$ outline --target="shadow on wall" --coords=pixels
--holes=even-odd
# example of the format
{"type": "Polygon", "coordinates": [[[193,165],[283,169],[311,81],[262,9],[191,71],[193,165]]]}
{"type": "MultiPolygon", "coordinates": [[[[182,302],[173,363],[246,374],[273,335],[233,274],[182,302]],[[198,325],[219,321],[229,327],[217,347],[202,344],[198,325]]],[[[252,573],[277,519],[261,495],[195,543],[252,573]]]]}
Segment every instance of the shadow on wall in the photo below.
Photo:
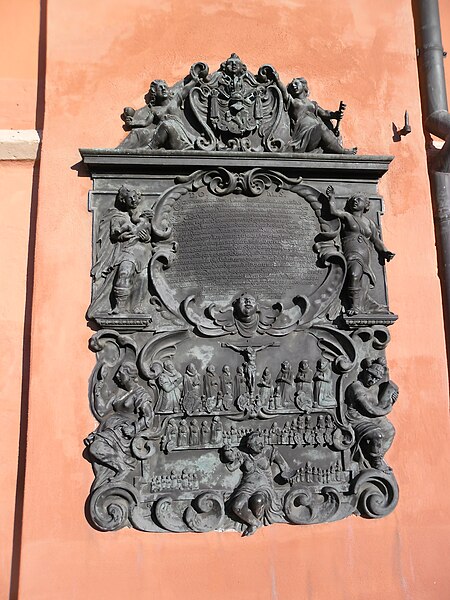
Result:
{"type": "Polygon", "coordinates": [[[45,92],[47,45],[47,0],[40,0],[40,24],[38,48],[38,77],[36,102],[35,127],[41,138],[33,170],[30,219],[26,281],[26,290],[22,355],[22,379],[18,459],[13,530],[12,550],[9,600],[16,600],[18,596],[20,574],[23,518],[27,444],[30,375],[31,331],[35,260],[36,229],[40,170],[40,163],[45,113],[45,92]]]}

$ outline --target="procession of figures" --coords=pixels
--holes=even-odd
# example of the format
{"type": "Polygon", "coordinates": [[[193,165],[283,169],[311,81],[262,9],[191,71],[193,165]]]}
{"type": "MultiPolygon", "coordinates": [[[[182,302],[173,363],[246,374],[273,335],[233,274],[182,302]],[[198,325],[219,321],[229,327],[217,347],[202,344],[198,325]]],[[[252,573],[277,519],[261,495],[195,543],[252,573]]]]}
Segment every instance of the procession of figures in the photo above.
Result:
{"type": "Polygon", "coordinates": [[[143,531],[201,532],[234,529],[246,536],[271,523],[311,524],[337,520],[355,514],[377,519],[393,511],[398,499],[397,482],[385,458],[396,432],[388,417],[398,397],[398,388],[391,379],[384,351],[390,339],[388,328],[397,318],[388,308],[385,268],[394,255],[383,242],[379,222],[383,204],[375,189],[382,170],[373,156],[365,162],[354,159],[356,148],[344,146],[340,129],[346,106],[341,100],[335,110],[326,110],[310,99],[307,79],[297,76],[286,86],[273,66],[263,65],[254,76],[234,53],[212,74],[205,63],[194,63],[187,77],[170,88],[164,80],[152,80],[143,108],[125,107],[122,117],[127,136],[117,150],[104,152],[102,168],[91,162],[96,181],[89,205],[94,215],[92,293],[87,319],[94,332],[89,344],[97,359],[90,383],[89,400],[97,425],[85,439],[84,455],[95,471],[86,513],[93,527],[107,531],[130,525],[143,531]],[[225,255],[214,255],[219,235],[236,263],[262,251],[244,227],[233,237],[232,207],[240,224],[250,223],[255,210],[269,223],[260,237],[267,236],[274,219],[284,229],[286,218],[277,213],[282,205],[289,216],[294,211],[301,245],[273,236],[264,247],[265,278],[239,270],[243,282],[237,286],[221,269],[225,255]],[[202,203],[207,196],[213,214],[227,201],[227,232],[206,232],[199,225],[202,203]],[[214,273],[214,292],[185,279],[181,260],[190,250],[198,273],[214,273]],[[291,160],[313,160],[318,174],[309,180],[310,172],[293,173],[291,160]],[[277,252],[284,244],[292,255],[288,270],[277,252]],[[238,151],[246,164],[221,163],[238,151]],[[340,155],[339,162],[317,160],[321,154],[340,155]],[[203,258],[214,254],[206,267],[203,258]]]}
{"type": "MultiPolygon", "coordinates": [[[[165,433],[161,440],[161,446],[164,451],[169,452],[176,450],[211,448],[220,448],[224,446],[238,446],[241,440],[254,431],[254,427],[240,427],[235,423],[222,420],[219,416],[215,416],[210,420],[205,419],[200,422],[196,419],[189,420],[172,418],[168,421],[165,433]]],[[[313,447],[324,446],[333,446],[333,436],[336,430],[336,426],[331,415],[319,413],[314,420],[313,415],[300,415],[294,420],[285,422],[280,426],[276,421],[271,423],[270,427],[259,427],[255,430],[260,434],[265,444],[271,444],[291,446],[309,446],[313,447]]]]}
{"type": "Polygon", "coordinates": [[[294,372],[289,361],[283,361],[276,376],[272,376],[269,367],[265,367],[257,379],[255,357],[256,351],[251,347],[244,347],[239,350],[245,353],[249,360],[237,366],[233,373],[230,365],[224,365],[219,371],[212,363],[201,373],[193,363],[188,364],[183,374],[177,370],[171,360],[153,366],[153,371],[158,373],[155,380],[156,414],[182,413],[190,416],[196,414],[212,414],[234,412],[246,412],[255,414],[261,409],[271,412],[303,410],[308,411],[314,408],[332,408],[337,405],[332,390],[332,374],[330,362],[324,358],[317,362],[315,372],[310,368],[308,361],[304,360],[299,363],[297,373],[294,372]]]}

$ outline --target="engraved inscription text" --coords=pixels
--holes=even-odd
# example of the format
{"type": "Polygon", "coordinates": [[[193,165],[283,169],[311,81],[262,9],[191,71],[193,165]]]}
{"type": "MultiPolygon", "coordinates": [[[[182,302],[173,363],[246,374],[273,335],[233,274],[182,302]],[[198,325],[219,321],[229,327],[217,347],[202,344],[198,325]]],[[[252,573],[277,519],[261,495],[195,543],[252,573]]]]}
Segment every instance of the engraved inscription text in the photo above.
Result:
{"type": "Polygon", "coordinates": [[[237,194],[232,194],[222,197],[213,196],[206,191],[201,190],[182,197],[175,207],[173,215],[174,237],[178,243],[178,252],[175,261],[165,275],[170,286],[182,290],[197,290],[207,300],[217,300],[244,291],[251,293],[260,298],[275,299],[280,297],[283,289],[293,291],[297,287],[314,289],[324,280],[325,272],[316,266],[316,256],[313,250],[314,239],[319,231],[319,225],[312,209],[306,200],[289,191],[267,192],[258,197],[249,197],[237,194]]]}

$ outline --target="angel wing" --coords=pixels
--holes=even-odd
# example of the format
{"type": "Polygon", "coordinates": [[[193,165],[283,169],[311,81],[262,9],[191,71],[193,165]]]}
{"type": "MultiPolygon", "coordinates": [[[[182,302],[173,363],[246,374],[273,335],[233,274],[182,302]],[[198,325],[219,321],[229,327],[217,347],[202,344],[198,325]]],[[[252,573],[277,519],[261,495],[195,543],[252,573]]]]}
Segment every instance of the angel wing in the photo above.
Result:
{"type": "Polygon", "coordinates": [[[231,308],[220,311],[215,311],[215,304],[209,305],[204,311],[203,315],[194,310],[195,300],[195,296],[191,295],[186,298],[182,304],[182,311],[188,321],[195,326],[197,331],[205,335],[212,337],[224,336],[228,333],[236,333],[236,327],[234,321],[233,312],[231,308]]]}
{"type": "Polygon", "coordinates": [[[279,315],[282,313],[283,307],[280,303],[276,303],[275,305],[269,306],[260,305],[260,310],[258,327],[257,329],[260,334],[270,329],[275,322],[279,315]]]}

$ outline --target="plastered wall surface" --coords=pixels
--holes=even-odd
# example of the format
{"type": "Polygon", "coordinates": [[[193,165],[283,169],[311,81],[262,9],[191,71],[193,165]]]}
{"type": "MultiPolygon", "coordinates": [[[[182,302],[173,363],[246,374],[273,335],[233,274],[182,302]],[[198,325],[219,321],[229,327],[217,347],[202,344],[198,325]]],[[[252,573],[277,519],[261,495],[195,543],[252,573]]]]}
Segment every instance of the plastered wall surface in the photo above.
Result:
{"type": "Polygon", "coordinates": [[[0,523],[0,538],[1,542],[0,561],[0,597],[5,597],[9,586],[14,519],[22,388],[22,370],[24,323],[30,207],[33,167],[28,161],[19,163],[0,161],[0,178],[2,182],[3,200],[0,204],[2,231],[0,238],[0,254],[2,258],[0,265],[0,277],[4,287],[2,296],[0,324],[2,335],[2,350],[0,354],[0,371],[2,375],[1,393],[3,422],[2,444],[3,450],[0,460],[0,512],[2,516],[0,523]]]}
{"type": "MultiPolygon", "coordinates": [[[[0,178],[2,189],[2,198],[0,202],[1,225],[0,246],[0,277],[1,337],[0,370],[2,377],[0,392],[3,419],[2,426],[2,449],[0,463],[0,598],[6,598],[9,591],[15,514],[22,394],[25,313],[29,248],[30,214],[34,172],[34,160],[0,160],[0,178]]],[[[39,0],[21,0],[20,4],[0,1],[0,130],[12,130],[35,129],[38,64],[39,0]]],[[[3,150],[9,142],[8,132],[4,131],[0,137],[0,158],[9,154],[3,150]]]]}
{"type": "Polygon", "coordinates": [[[0,125],[0,129],[35,129],[35,120],[37,83],[39,19],[39,0],[21,0],[17,3],[0,0],[0,8],[2,17],[0,25],[0,125]]]}
{"type": "Polygon", "coordinates": [[[364,600],[395,599],[442,600],[450,596],[449,547],[449,501],[445,480],[450,464],[447,375],[439,285],[437,277],[432,217],[422,131],[411,7],[407,0],[348,0],[313,3],[300,0],[249,0],[245,3],[161,0],[91,1],[48,0],[45,124],[40,174],[32,332],[29,424],[19,597],[26,600],[150,598],[160,600],[244,599],[249,600],[364,600]],[[254,72],[262,63],[273,63],[286,83],[294,76],[306,76],[313,96],[324,108],[336,109],[340,98],[349,104],[342,128],[346,145],[357,145],[361,154],[392,154],[396,157],[380,188],[385,200],[384,236],[387,246],[398,253],[388,268],[390,304],[401,317],[391,330],[392,338],[388,351],[391,378],[400,386],[400,397],[391,418],[399,433],[386,459],[394,466],[400,489],[399,507],[388,517],[374,522],[354,517],[333,524],[299,527],[273,525],[244,540],[236,533],[185,534],[148,534],[127,530],[107,534],[94,531],[84,517],[84,505],[92,478],[90,465],[82,459],[83,438],[96,426],[87,402],[87,383],[95,358],[86,348],[90,332],[83,319],[90,295],[91,218],[86,208],[90,179],[78,169],[78,147],[114,147],[124,137],[119,116],[124,105],[139,106],[152,78],[167,78],[169,85],[185,75],[193,61],[204,60],[214,69],[234,50],[254,72]],[[414,132],[397,144],[392,141],[392,120],[399,124],[407,108],[414,132]]]}

